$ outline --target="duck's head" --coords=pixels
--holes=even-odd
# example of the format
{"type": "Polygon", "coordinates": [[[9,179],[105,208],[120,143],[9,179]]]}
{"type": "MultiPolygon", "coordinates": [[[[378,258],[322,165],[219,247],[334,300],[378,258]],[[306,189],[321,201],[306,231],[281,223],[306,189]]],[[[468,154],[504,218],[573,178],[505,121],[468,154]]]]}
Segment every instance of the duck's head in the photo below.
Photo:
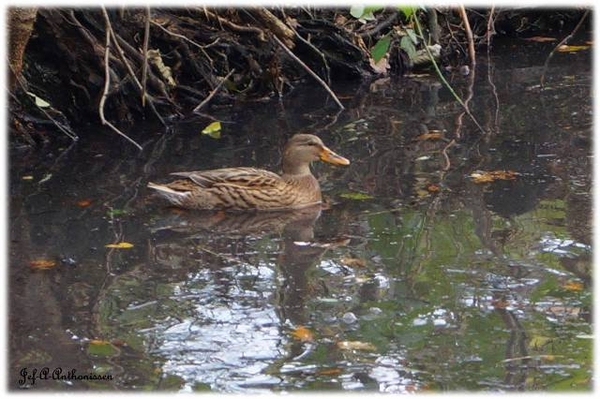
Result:
{"type": "Polygon", "coordinates": [[[297,134],[288,140],[284,148],[283,157],[283,170],[285,174],[301,174],[310,173],[309,166],[311,162],[319,160],[337,165],[346,165],[351,164],[349,160],[339,155],[324,145],[320,138],[314,135],[308,134],[297,134]]]}

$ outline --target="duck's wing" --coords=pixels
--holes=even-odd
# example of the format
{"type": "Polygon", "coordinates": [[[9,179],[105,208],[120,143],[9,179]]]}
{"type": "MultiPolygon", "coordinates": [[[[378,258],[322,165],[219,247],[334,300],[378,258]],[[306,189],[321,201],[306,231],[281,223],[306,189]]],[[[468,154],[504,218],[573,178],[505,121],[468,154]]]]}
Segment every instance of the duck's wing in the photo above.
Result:
{"type": "Polygon", "coordinates": [[[227,168],[212,170],[201,171],[181,172],[171,173],[171,175],[187,178],[197,185],[203,188],[211,188],[217,186],[228,186],[228,185],[247,188],[260,188],[265,189],[277,187],[282,183],[281,177],[275,173],[265,170],[246,167],[238,167],[236,168],[227,168]]]}

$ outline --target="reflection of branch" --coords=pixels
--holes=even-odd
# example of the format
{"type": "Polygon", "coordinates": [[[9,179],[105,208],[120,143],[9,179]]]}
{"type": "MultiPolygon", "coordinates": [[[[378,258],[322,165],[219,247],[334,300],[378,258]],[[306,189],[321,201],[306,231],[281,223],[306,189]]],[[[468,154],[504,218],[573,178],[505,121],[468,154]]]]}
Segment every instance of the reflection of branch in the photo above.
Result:
{"type": "Polygon", "coordinates": [[[543,70],[540,81],[540,84],[543,89],[545,80],[545,75],[550,61],[553,56],[558,49],[559,48],[570,40],[580,28],[587,17],[589,13],[589,9],[585,11],[585,12],[580,20],[571,33],[567,36],[559,43],[557,45],[550,53],[547,58],[544,64],[543,70]]]}

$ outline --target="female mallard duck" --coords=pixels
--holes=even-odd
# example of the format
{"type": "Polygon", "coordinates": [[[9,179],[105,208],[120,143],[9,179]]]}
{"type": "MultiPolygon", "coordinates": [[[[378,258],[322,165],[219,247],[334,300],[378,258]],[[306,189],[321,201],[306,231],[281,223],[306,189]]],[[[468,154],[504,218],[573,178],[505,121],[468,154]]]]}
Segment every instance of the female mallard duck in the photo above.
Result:
{"type": "Polygon", "coordinates": [[[227,168],[214,170],[171,173],[184,178],[162,185],[149,182],[148,187],[156,190],[159,195],[165,198],[175,206],[191,209],[273,210],[297,209],[316,204],[321,203],[321,193],[319,183],[310,171],[310,162],[319,160],[338,165],[348,165],[350,161],[326,147],[318,137],[308,134],[296,134],[286,143],[283,153],[283,172],[281,176],[269,171],[246,167],[227,168]]]}

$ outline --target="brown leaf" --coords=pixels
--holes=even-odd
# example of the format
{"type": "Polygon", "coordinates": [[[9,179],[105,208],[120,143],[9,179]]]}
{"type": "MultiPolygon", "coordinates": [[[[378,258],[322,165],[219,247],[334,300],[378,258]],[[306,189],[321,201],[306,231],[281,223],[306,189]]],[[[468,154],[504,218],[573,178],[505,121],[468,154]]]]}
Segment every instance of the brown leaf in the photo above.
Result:
{"type": "Polygon", "coordinates": [[[582,291],[584,287],[583,284],[583,283],[576,281],[568,281],[570,282],[565,283],[563,287],[564,288],[567,290],[572,291],[582,291]]]}
{"type": "Polygon", "coordinates": [[[75,202],[77,203],[75,204],[80,207],[86,207],[90,205],[91,205],[92,201],[89,199],[86,199],[75,202]]]}
{"type": "Polygon", "coordinates": [[[306,327],[302,326],[300,326],[291,332],[292,336],[296,339],[303,342],[310,342],[314,340],[314,335],[311,330],[306,327]]]}
{"type": "Polygon", "coordinates": [[[425,133],[420,135],[415,138],[415,141],[436,140],[442,139],[443,138],[443,134],[441,132],[437,131],[431,131],[427,133],[425,133]]]}
{"type": "Polygon", "coordinates": [[[328,368],[326,369],[318,370],[317,373],[317,375],[328,376],[335,375],[333,376],[339,375],[341,374],[343,370],[339,368],[328,368]]]}
{"type": "Polygon", "coordinates": [[[353,268],[357,267],[361,268],[366,266],[366,262],[364,259],[347,257],[342,257],[340,260],[341,263],[349,267],[353,268]]]}
{"type": "Polygon", "coordinates": [[[46,259],[37,259],[29,262],[30,265],[32,269],[39,270],[43,270],[50,269],[56,266],[57,264],[55,261],[46,259]]]}
{"type": "Polygon", "coordinates": [[[426,187],[427,189],[430,193],[436,193],[440,191],[441,190],[439,186],[435,184],[431,183],[426,187]]]}

